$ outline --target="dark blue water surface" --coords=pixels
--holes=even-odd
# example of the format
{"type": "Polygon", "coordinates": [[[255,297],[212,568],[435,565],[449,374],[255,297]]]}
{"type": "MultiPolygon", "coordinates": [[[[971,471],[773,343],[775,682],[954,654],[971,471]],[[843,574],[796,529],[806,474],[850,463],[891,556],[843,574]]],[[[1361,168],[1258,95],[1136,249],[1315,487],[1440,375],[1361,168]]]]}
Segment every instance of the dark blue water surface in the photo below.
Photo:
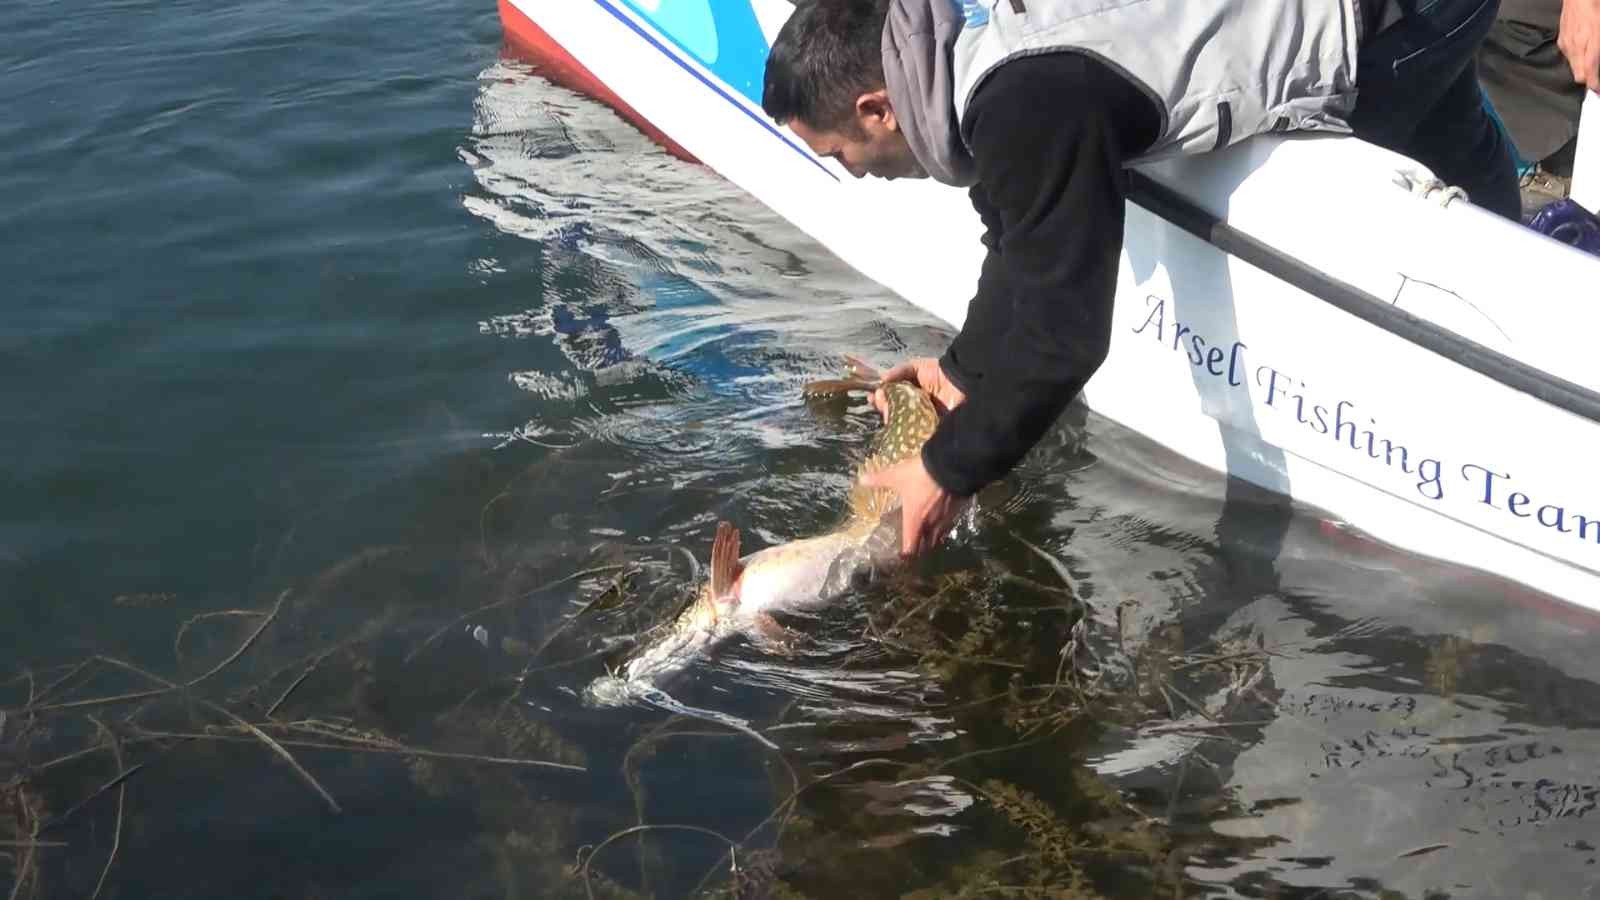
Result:
{"type": "Polygon", "coordinates": [[[935,557],[790,624],[801,637],[787,656],[738,640],[670,685],[671,701],[593,709],[581,692],[686,599],[720,518],[735,522],[749,550],[831,528],[875,422],[865,406],[802,402],[802,383],[835,374],[846,351],[884,363],[941,349],[949,331],[859,276],[716,176],[670,157],[608,111],[505,50],[493,3],[8,2],[0,12],[0,608],[0,897],[800,897],[1600,897],[1600,630],[1490,578],[1401,554],[1170,457],[1136,436],[1078,409],[935,557]]]}

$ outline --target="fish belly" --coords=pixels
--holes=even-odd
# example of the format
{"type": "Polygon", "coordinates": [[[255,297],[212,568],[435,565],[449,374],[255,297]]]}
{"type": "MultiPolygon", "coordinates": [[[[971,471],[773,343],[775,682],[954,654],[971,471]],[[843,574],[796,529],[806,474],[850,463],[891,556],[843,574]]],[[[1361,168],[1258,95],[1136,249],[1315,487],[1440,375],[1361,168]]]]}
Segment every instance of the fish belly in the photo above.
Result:
{"type": "Polygon", "coordinates": [[[750,557],[741,576],[738,611],[741,617],[752,618],[762,613],[815,610],[835,600],[887,561],[877,549],[875,535],[857,536],[842,534],[829,534],[768,548],[750,557]]]}

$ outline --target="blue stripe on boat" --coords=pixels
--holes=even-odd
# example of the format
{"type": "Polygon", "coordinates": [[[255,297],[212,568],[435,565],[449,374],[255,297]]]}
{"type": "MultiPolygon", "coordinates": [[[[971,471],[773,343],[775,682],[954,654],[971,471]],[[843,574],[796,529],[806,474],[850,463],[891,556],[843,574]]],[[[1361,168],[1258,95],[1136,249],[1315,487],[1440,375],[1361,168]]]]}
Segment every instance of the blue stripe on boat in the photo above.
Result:
{"type": "Polygon", "coordinates": [[[808,150],[798,146],[762,116],[755,113],[666,47],[661,42],[608,0],[594,0],[594,2],[641,37],[649,44],[714,92],[802,156],[824,174],[836,181],[839,177],[826,168],[817,157],[808,150]]]}

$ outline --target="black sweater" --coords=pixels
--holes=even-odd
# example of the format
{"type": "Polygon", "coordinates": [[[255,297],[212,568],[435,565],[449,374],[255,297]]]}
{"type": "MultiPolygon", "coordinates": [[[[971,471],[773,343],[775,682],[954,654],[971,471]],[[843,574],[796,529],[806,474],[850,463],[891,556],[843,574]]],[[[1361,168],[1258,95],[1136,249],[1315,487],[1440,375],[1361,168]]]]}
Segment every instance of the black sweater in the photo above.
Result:
{"type": "Polygon", "coordinates": [[[955,495],[969,495],[1009,472],[1042,436],[1104,360],[1109,346],[1112,308],[1124,223],[1123,162],[1146,150],[1158,136],[1161,116],[1155,102],[1125,77],[1098,61],[1077,53],[1062,52],[1007,61],[987,77],[970,102],[962,126],[980,178],[969,194],[987,229],[983,241],[988,250],[964,326],[940,362],[945,372],[966,394],[968,400],[945,418],[923,450],[923,461],[937,484],[955,495]]]}

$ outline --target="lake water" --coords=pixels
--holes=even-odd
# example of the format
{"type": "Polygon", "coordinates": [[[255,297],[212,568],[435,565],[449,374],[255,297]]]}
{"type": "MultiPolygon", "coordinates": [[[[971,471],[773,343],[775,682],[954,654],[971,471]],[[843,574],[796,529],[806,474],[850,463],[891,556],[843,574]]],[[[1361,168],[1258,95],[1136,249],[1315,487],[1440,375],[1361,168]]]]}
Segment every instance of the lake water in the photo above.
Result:
{"type": "Polygon", "coordinates": [[[668,686],[672,702],[592,709],[580,694],[693,589],[719,518],[738,524],[750,549],[830,528],[876,420],[865,406],[802,402],[803,383],[836,374],[846,352],[882,363],[941,350],[949,331],[867,281],[711,173],[670,157],[608,111],[507,53],[492,3],[11,2],[0,8],[0,450],[0,897],[1177,897],[1600,897],[1600,632],[1495,580],[1399,553],[1173,458],[1137,436],[1077,409],[935,556],[791,625],[802,637],[787,656],[736,641],[668,686]]]}

